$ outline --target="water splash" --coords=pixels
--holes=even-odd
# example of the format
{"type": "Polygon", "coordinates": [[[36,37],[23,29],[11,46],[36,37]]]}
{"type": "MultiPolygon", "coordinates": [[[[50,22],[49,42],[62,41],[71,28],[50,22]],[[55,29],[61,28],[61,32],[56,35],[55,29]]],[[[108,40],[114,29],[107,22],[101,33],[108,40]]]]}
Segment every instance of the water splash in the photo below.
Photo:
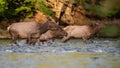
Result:
{"type": "Polygon", "coordinates": [[[93,39],[93,42],[88,41],[86,42],[81,41],[83,40],[76,39],[78,40],[75,39],[71,40],[69,42],[63,43],[59,42],[59,40],[55,40],[54,42],[50,42],[38,43],[34,45],[29,45],[24,43],[26,42],[22,41],[18,42],[18,45],[20,46],[15,45],[16,44],[11,44],[12,46],[11,47],[9,43],[8,45],[0,45],[0,52],[26,52],[24,53],[29,52],[35,52],[39,53],[44,52],[42,53],[47,52],[52,52],[59,53],[74,52],[83,52],[98,53],[105,53],[117,55],[120,55],[120,45],[119,47],[120,40],[116,39],[93,39]]]}

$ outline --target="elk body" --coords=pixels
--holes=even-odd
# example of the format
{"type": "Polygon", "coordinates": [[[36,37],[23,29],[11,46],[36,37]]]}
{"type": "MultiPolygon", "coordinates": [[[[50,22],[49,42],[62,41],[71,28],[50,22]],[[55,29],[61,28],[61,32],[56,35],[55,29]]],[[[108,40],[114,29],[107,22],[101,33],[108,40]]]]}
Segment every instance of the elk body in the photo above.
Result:
{"type": "Polygon", "coordinates": [[[62,29],[58,29],[60,30],[54,31],[48,30],[47,32],[41,35],[39,39],[42,41],[46,41],[52,39],[56,37],[60,37],[67,36],[67,32],[62,29]]]}
{"type": "Polygon", "coordinates": [[[85,41],[89,38],[91,37],[99,31],[101,27],[99,24],[97,24],[93,27],[94,26],[84,25],[80,25],[82,26],[76,25],[71,25],[64,28],[64,30],[68,33],[66,37],[63,37],[61,41],[64,42],[71,38],[71,37],[78,38],[82,38],[83,40],[84,41],[85,41]]]}
{"type": "Polygon", "coordinates": [[[30,44],[32,43],[32,39],[38,39],[41,35],[42,34],[48,31],[49,30],[53,30],[54,31],[60,29],[60,27],[55,23],[51,23],[49,19],[48,20],[48,21],[43,24],[38,23],[34,22],[23,22],[15,23],[11,24],[8,28],[9,34],[11,35],[12,41],[10,42],[16,43],[16,40],[20,38],[21,39],[27,39],[27,43],[30,44]]]}

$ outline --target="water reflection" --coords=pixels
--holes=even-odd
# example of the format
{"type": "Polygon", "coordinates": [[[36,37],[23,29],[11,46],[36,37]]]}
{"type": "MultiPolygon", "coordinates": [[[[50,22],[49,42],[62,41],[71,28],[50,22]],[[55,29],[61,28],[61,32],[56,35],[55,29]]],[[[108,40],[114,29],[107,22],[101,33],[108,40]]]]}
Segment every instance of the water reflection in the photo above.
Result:
{"type": "Polygon", "coordinates": [[[43,53],[45,54],[41,53],[3,53],[1,54],[0,52],[0,67],[3,68],[120,68],[120,60],[118,56],[108,55],[99,53],[93,54],[95,53],[82,53],[76,52],[74,53],[45,53],[47,54],[43,53]]]}

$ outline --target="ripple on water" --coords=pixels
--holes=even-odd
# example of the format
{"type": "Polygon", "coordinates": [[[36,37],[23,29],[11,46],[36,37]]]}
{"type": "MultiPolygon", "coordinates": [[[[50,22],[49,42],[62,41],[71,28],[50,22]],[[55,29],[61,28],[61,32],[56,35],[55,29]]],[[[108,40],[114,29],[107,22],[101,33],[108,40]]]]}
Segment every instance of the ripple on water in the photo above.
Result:
{"type": "Polygon", "coordinates": [[[57,40],[57,42],[55,39],[55,42],[50,42],[38,43],[34,45],[30,45],[26,44],[25,43],[24,41],[18,42],[19,46],[16,46],[14,43],[13,46],[8,45],[10,44],[6,45],[0,45],[0,52],[54,52],[58,53],[62,52],[60,53],[67,52],[84,52],[99,53],[108,53],[118,55],[120,55],[120,47],[119,45],[120,41],[117,39],[111,39],[113,40],[109,39],[111,40],[107,39],[93,39],[93,42],[90,42],[89,40],[86,42],[81,41],[83,40],[76,39],[78,40],[74,39],[72,40],[68,41],[70,42],[62,43],[57,40]]]}

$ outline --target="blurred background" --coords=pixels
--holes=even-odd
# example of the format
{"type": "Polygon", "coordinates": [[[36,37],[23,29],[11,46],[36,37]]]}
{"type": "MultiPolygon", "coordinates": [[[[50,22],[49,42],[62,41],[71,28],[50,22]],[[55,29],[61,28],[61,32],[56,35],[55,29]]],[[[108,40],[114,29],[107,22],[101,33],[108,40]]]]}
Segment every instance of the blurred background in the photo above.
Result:
{"type": "Polygon", "coordinates": [[[70,25],[88,25],[92,23],[99,22],[99,23],[103,23],[107,26],[102,29],[101,30],[98,35],[100,37],[120,37],[120,4],[120,0],[85,0],[0,0],[0,34],[0,38],[9,38],[9,36],[6,30],[8,25],[12,24],[11,23],[23,21],[28,21],[45,22],[46,20],[46,16],[50,16],[54,21],[54,22],[59,23],[59,25],[65,26],[70,25]]]}
{"type": "Polygon", "coordinates": [[[0,0],[0,68],[120,68],[120,0],[0,0]],[[91,42],[91,39],[85,42],[81,39],[72,39],[68,42],[64,43],[60,42],[60,39],[56,38],[55,40],[56,41],[51,43],[48,41],[41,44],[32,45],[26,44],[24,40],[17,42],[18,46],[14,44],[11,44],[14,46],[10,46],[10,37],[7,31],[7,27],[12,23],[26,21],[24,22],[35,21],[38,23],[42,23],[46,22],[46,17],[49,16],[53,22],[54,22],[64,27],[70,25],[90,25],[95,23],[99,23],[104,25],[104,27],[97,33],[96,37],[93,37],[91,42]]]}

